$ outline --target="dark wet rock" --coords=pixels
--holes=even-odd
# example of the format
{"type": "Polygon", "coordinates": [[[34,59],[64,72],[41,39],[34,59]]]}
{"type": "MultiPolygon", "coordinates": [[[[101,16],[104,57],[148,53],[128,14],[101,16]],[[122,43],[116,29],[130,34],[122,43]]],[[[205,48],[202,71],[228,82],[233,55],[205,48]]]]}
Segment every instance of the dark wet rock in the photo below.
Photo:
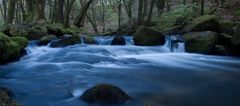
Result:
{"type": "Polygon", "coordinates": [[[234,34],[231,40],[232,47],[235,54],[235,55],[240,56],[240,24],[236,26],[235,29],[234,34]]]}
{"type": "Polygon", "coordinates": [[[118,87],[114,86],[115,85],[105,84],[99,84],[85,91],[81,97],[80,98],[84,101],[88,103],[106,104],[122,104],[127,102],[132,99],[131,98],[131,97],[118,87]]]}
{"type": "Polygon", "coordinates": [[[55,41],[50,44],[50,47],[64,47],[73,45],[78,44],[82,43],[81,42],[81,39],[77,36],[71,36],[73,37],[69,37],[63,38],[59,40],[55,41]]]}
{"type": "Polygon", "coordinates": [[[96,42],[93,36],[84,34],[79,34],[78,36],[83,39],[84,43],[89,44],[96,44],[96,42]]]}
{"type": "Polygon", "coordinates": [[[134,35],[134,43],[135,45],[144,46],[149,46],[164,45],[165,43],[165,36],[160,32],[156,30],[149,27],[141,26],[143,27],[140,27],[134,35]]]}
{"type": "Polygon", "coordinates": [[[220,33],[218,36],[218,40],[217,44],[219,45],[228,46],[226,47],[231,47],[231,38],[232,40],[233,36],[223,33],[220,33]]]}
{"type": "Polygon", "coordinates": [[[20,58],[22,50],[26,47],[28,42],[27,39],[26,39],[22,37],[9,37],[2,33],[0,33],[0,64],[6,64],[6,63],[14,61],[20,58]]]}
{"type": "Polygon", "coordinates": [[[0,87],[0,106],[20,106],[20,105],[16,103],[16,102],[12,100],[13,93],[11,91],[4,87],[0,87]]]}
{"type": "Polygon", "coordinates": [[[219,32],[219,25],[220,27],[219,21],[216,16],[212,15],[206,15],[199,17],[190,22],[184,26],[183,31],[184,32],[203,31],[210,31],[219,32]]]}
{"type": "Polygon", "coordinates": [[[195,53],[206,54],[210,54],[214,51],[215,45],[217,41],[217,36],[219,35],[215,32],[207,31],[203,31],[205,32],[194,32],[186,33],[184,36],[185,44],[185,48],[186,52],[195,53]]]}
{"type": "Polygon", "coordinates": [[[222,21],[221,20],[220,31],[222,33],[224,33],[229,35],[233,35],[234,33],[234,26],[238,25],[237,24],[236,22],[222,21]]]}
{"type": "Polygon", "coordinates": [[[42,46],[45,45],[46,45],[53,41],[59,39],[54,35],[49,35],[42,37],[38,43],[38,45],[42,46]]]}
{"type": "Polygon", "coordinates": [[[27,36],[26,37],[27,39],[32,40],[38,40],[47,35],[48,35],[48,33],[39,31],[29,31],[27,36]]]}
{"type": "Polygon", "coordinates": [[[126,45],[126,42],[124,37],[122,36],[116,36],[111,43],[111,45],[126,45]]]}
{"type": "Polygon", "coordinates": [[[222,55],[227,56],[232,55],[232,51],[228,48],[221,45],[217,45],[215,46],[215,50],[214,54],[217,55],[222,55]]]}

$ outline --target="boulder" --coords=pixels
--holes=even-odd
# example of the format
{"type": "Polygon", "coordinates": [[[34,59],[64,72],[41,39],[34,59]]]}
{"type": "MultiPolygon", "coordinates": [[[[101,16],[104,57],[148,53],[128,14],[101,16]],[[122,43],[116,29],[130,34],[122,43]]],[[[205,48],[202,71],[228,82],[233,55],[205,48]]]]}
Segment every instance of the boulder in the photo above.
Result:
{"type": "Polygon", "coordinates": [[[227,56],[232,55],[232,53],[230,49],[226,47],[225,47],[222,45],[217,45],[215,46],[215,50],[214,54],[217,55],[222,55],[227,56]]]}
{"type": "Polygon", "coordinates": [[[25,37],[30,40],[38,40],[42,37],[48,34],[47,31],[47,30],[46,26],[37,25],[36,23],[31,23],[27,24],[11,24],[7,26],[4,28],[3,28],[2,32],[7,35],[11,37],[25,37]]]}
{"type": "Polygon", "coordinates": [[[121,89],[120,88],[113,85],[107,84],[99,84],[85,91],[80,98],[84,101],[88,103],[106,104],[123,104],[129,101],[130,99],[131,101],[131,97],[127,94],[121,89]]]}
{"type": "Polygon", "coordinates": [[[236,22],[222,21],[221,20],[220,31],[222,33],[224,33],[229,35],[233,35],[234,33],[234,29],[232,28],[238,24],[236,22]]]}
{"type": "Polygon", "coordinates": [[[124,37],[122,36],[116,36],[113,40],[111,44],[112,45],[126,45],[126,42],[124,37]]]}
{"type": "Polygon", "coordinates": [[[13,101],[11,96],[13,95],[11,91],[4,87],[0,87],[0,106],[21,106],[18,104],[14,101],[13,101]]]}
{"type": "Polygon", "coordinates": [[[84,43],[89,44],[96,44],[96,42],[94,38],[93,37],[93,36],[88,35],[84,34],[80,34],[79,37],[83,39],[84,43]]]}
{"type": "Polygon", "coordinates": [[[134,43],[135,45],[144,46],[149,46],[164,45],[165,43],[165,36],[160,32],[156,30],[149,27],[148,27],[142,26],[144,27],[140,27],[134,35],[134,43]]]}
{"type": "Polygon", "coordinates": [[[50,44],[50,47],[65,47],[77,44],[80,44],[81,43],[81,39],[77,36],[74,36],[70,37],[66,37],[59,40],[55,41],[50,44]]]}
{"type": "Polygon", "coordinates": [[[216,42],[217,42],[217,38],[218,34],[215,32],[207,31],[203,31],[205,32],[194,32],[186,33],[183,38],[184,38],[185,42],[185,48],[186,52],[193,53],[207,54],[211,54],[214,50],[216,42]]]}
{"type": "Polygon", "coordinates": [[[45,45],[46,45],[53,41],[59,39],[54,35],[49,35],[42,37],[38,43],[38,45],[42,46],[45,45]]]}
{"type": "Polygon", "coordinates": [[[231,40],[232,47],[235,54],[235,55],[240,56],[240,24],[236,26],[234,34],[231,40]]]}
{"type": "Polygon", "coordinates": [[[47,35],[48,35],[48,33],[39,31],[29,31],[27,36],[25,37],[29,40],[39,40],[43,37],[47,35]]]}
{"type": "Polygon", "coordinates": [[[18,44],[22,50],[26,48],[24,47],[27,47],[28,43],[28,40],[26,38],[22,37],[10,37],[10,39],[18,44]]]}
{"type": "Polygon", "coordinates": [[[63,36],[63,35],[65,31],[65,29],[63,25],[61,24],[51,24],[47,26],[48,34],[52,34],[58,36],[63,36]]]}
{"type": "Polygon", "coordinates": [[[188,23],[184,26],[183,31],[183,32],[187,32],[202,31],[210,31],[219,32],[219,21],[216,16],[212,15],[205,15],[200,17],[199,17],[188,23]]]}
{"type": "Polygon", "coordinates": [[[20,57],[20,53],[21,49],[19,45],[15,42],[10,39],[10,38],[5,35],[1,33],[0,34],[0,64],[4,64],[15,60],[19,58],[20,57]]]}

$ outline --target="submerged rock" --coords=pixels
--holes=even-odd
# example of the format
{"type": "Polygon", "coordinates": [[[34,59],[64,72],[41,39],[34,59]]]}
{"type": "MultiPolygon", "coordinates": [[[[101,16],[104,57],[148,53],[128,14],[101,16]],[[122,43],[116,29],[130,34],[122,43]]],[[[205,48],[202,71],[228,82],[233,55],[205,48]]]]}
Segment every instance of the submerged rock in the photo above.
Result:
{"type": "Polygon", "coordinates": [[[112,45],[126,45],[126,42],[124,37],[122,36],[116,36],[113,40],[111,44],[112,45]]]}
{"type": "Polygon", "coordinates": [[[73,36],[71,37],[66,37],[57,41],[55,41],[50,44],[50,47],[64,47],[73,45],[78,44],[82,43],[81,42],[81,39],[77,36],[73,36]]]}
{"type": "Polygon", "coordinates": [[[185,48],[186,52],[195,53],[206,54],[210,54],[214,51],[215,45],[217,41],[217,35],[219,35],[215,32],[207,31],[203,31],[205,32],[194,32],[186,33],[184,36],[185,44],[185,48]]]}
{"type": "Polygon", "coordinates": [[[218,20],[216,16],[212,15],[206,15],[199,17],[188,23],[184,26],[183,31],[184,32],[202,31],[210,31],[219,32],[219,27],[220,25],[218,20]]]}
{"type": "Polygon", "coordinates": [[[42,46],[45,45],[49,44],[51,41],[59,39],[54,35],[48,35],[43,37],[42,37],[38,43],[38,45],[42,46]]]}
{"type": "Polygon", "coordinates": [[[13,93],[11,91],[4,87],[0,87],[0,106],[21,106],[19,105],[14,101],[12,100],[11,96],[13,96],[13,93]]]}
{"type": "Polygon", "coordinates": [[[149,27],[148,27],[142,26],[144,27],[140,27],[134,35],[134,43],[135,45],[144,46],[149,46],[164,45],[165,43],[165,36],[160,32],[156,30],[149,27]]]}
{"type": "Polygon", "coordinates": [[[131,97],[128,95],[122,90],[120,88],[113,85],[107,84],[99,84],[85,91],[81,97],[80,98],[84,101],[88,103],[106,104],[121,104],[125,103],[130,100],[131,100],[131,97]]]}
{"type": "Polygon", "coordinates": [[[0,64],[4,64],[9,62],[14,61],[20,58],[22,50],[26,47],[28,42],[27,39],[26,39],[22,37],[14,37],[12,38],[7,36],[2,33],[0,33],[0,64]]]}

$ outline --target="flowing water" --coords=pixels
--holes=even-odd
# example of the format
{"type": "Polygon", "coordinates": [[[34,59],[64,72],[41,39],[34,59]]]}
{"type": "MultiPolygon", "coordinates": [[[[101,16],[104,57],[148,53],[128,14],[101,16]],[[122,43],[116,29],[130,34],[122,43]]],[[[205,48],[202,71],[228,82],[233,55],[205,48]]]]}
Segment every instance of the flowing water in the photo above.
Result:
{"type": "Polygon", "coordinates": [[[110,46],[113,37],[95,37],[99,45],[91,45],[81,44],[63,48],[50,48],[46,46],[39,47],[32,41],[27,48],[28,55],[22,57],[20,61],[6,65],[0,66],[0,71],[2,76],[0,80],[0,85],[7,87],[13,90],[15,94],[14,99],[25,106],[89,106],[78,98],[87,89],[99,83],[109,83],[118,86],[124,90],[135,99],[131,102],[118,106],[240,106],[240,58],[232,57],[215,56],[184,53],[184,43],[172,43],[172,37],[167,38],[167,43],[163,46],[158,46],[142,47],[133,45],[132,37],[126,37],[127,46],[110,46]],[[69,92],[73,93],[72,96],[69,92]]]}

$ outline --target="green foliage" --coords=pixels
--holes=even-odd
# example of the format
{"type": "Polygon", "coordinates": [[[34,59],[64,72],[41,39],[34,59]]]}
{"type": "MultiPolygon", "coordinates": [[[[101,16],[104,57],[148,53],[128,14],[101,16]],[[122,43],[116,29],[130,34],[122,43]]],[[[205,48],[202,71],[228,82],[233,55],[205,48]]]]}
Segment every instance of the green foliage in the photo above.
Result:
{"type": "Polygon", "coordinates": [[[196,11],[195,13],[192,8],[189,6],[180,5],[180,6],[175,7],[175,9],[171,11],[167,12],[164,12],[161,17],[160,16],[157,20],[159,21],[158,24],[159,22],[158,27],[159,29],[163,29],[168,28],[176,24],[177,21],[182,21],[182,22],[191,17],[196,17],[197,13],[196,15],[196,11]]]}

